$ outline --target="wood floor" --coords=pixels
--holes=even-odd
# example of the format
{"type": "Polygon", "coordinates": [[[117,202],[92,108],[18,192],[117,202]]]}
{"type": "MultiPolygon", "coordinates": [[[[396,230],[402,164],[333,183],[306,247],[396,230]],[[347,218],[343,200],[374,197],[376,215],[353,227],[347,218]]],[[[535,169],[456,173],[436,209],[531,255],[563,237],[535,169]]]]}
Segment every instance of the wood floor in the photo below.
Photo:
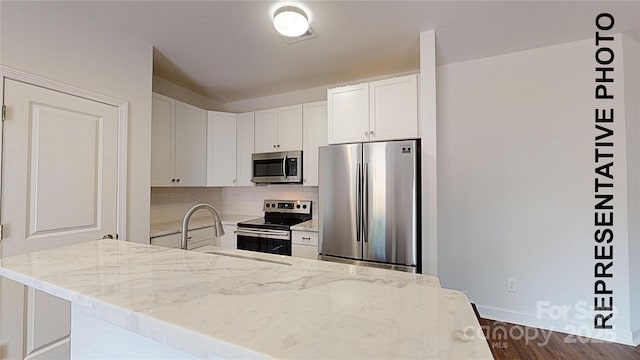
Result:
{"type": "Polygon", "coordinates": [[[516,325],[479,318],[479,321],[493,355],[496,360],[506,359],[529,360],[613,360],[640,360],[640,346],[635,347],[612,343],[604,342],[592,339],[579,337],[562,333],[516,325]]]}

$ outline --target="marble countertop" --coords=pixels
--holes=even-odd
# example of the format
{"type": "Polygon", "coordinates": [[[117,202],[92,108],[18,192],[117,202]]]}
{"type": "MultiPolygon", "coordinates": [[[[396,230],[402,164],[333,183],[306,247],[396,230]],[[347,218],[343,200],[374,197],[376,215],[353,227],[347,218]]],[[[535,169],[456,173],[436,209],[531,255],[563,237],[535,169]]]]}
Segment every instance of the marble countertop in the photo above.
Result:
{"type": "Polygon", "coordinates": [[[317,219],[313,219],[308,221],[295,225],[291,227],[291,230],[298,231],[303,231],[318,232],[318,229],[319,225],[317,219]]]}
{"type": "MultiPolygon", "coordinates": [[[[182,223],[182,219],[177,219],[179,220],[150,224],[150,237],[155,237],[176,234],[181,232],[182,223]]],[[[239,215],[221,214],[221,220],[224,225],[235,225],[239,222],[245,221],[261,217],[262,216],[250,215],[239,215]]],[[[213,226],[213,221],[211,216],[202,216],[200,217],[194,217],[191,219],[189,224],[190,230],[194,230],[213,226]]]]}
{"type": "Polygon", "coordinates": [[[436,278],[429,276],[272,255],[260,261],[244,258],[268,255],[210,247],[199,248],[216,254],[180,250],[114,240],[98,240],[89,242],[1,259],[0,275],[70,301],[90,315],[201,358],[221,357],[270,358],[455,358],[492,359],[491,352],[479,329],[479,324],[465,295],[457,291],[439,288],[436,278]]]}

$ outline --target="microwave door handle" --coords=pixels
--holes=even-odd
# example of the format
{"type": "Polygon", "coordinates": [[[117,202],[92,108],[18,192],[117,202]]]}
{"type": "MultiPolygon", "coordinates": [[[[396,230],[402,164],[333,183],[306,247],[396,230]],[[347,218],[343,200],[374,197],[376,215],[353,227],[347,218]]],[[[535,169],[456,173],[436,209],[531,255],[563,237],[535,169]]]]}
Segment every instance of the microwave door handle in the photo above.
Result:
{"type": "Polygon", "coordinates": [[[287,165],[286,167],[287,161],[287,155],[285,155],[283,161],[283,167],[282,165],[283,173],[284,177],[286,177],[288,176],[287,171],[287,165]]]}

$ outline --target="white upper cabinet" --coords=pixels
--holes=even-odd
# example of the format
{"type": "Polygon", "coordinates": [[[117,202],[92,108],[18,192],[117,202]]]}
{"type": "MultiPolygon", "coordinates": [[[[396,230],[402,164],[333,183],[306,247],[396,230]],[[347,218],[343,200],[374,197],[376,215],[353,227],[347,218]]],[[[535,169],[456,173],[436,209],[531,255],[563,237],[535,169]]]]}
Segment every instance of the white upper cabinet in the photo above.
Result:
{"type": "Polygon", "coordinates": [[[205,186],[207,178],[206,163],[207,141],[207,118],[206,111],[182,102],[157,94],[153,94],[152,117],[152,165],[151,186],[205,186]]]}
{"type": "Polygon", "coordinates": [[[353,85],[330,89],[327,94],[328,108],[328,142],[333,144],[338,143],[360,142],[369,140],[368,134],[369,128],[369,88],[367,83],[362,84],[353,85]]]}
{"type": "Polygon", "coordinates": [[[283,107],[277,109],[278,117],[278,130],[277,147],[278,151],[288,151],[301,150],[303,142],[302,137],[303,120],[302,105],[298,103],[298,105],[283,107]]]}
{"type": "Polygon", "coordinates": [[[222,112],[208,111],[208,147],[207,186],[236,186],[236,114],[222,112]]]}
{"type": "Polygon", "coordinates": [[[279,151],[302,150],[302,104],[296,105],[260,111],[255,112],[255,153],[261,153],[279,151]]]}
{"type": "Polygon", "coordinates": [[[336,88],[328,90],[328,142],[332,144],[368,141],[378,141],[398,139],[414,138],[418,137],[417,124],[417,74],[361,84],[336,88]]]}
{"type": "Polygon", "coordinates": [[[175,124],[175,100],[166,97],[158,94],[153,94],[152,101],[152,131],[151,180],[151,186],[172,186],[175,184],[174,170],[174,132],[173,128],[175,124]]]}
{"type": "Polygon", "coordinates": [[[253,186],[255,185],[251,182],[252,172],[252,155],[254,151],[254,113],[252,112],[239,114],[237,115],[236,128],[236,186],[253,186]]]}
{"type": "Polygon", "coordinates": [[[321,101],[319,102],[309,103],[303,104],[303,186],[318,186],[318,147],[327,145],[327,101],[321,101]]]}
{"type": "Polygon", "coordinates": [[[255,111],[255,152],[260,153],[277,151],[277,137],[278,133],[277,124],[277,109],[271,109],[267,110],[255,111]]]}
{"type": "Polygon", "coordinates": [[[175,135],[175,170],[176,186],[204,186],[206,183],[206,173],[207,165],[206,160],[207,138],[207,115],[205,110],[196,107],[176,100],[175,135]]]}
{"type": "Polygon", "coordinates": [[[396,139],[415,138],[418,136],[417,121],[418,117],[417,108],[417,75],[410,75],[401,77],[371,82],[369,85],[369,109],[370,107],[369,133],[371,141],[391,140],[396,139]]]}

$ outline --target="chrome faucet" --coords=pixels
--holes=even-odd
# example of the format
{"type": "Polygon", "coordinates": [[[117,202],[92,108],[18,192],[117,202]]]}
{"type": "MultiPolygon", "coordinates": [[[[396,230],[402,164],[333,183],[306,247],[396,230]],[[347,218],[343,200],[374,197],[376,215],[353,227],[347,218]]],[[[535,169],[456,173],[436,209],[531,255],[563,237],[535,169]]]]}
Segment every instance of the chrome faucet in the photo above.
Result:
{"type": "Polygon", "coordinates": [[[224,230],[222,226],[221,219],[216,209],[211,205],[205,203],[201,203],[194,206],[186,212],[182,224],[181,250],[187,250],[188,229],[188,225],[191,217],[195,212],[201,209],[206,209],[213,215],[214,219],[213,229],[214,231],[214,237],[219,237],[225,235],[224,230]]]}

